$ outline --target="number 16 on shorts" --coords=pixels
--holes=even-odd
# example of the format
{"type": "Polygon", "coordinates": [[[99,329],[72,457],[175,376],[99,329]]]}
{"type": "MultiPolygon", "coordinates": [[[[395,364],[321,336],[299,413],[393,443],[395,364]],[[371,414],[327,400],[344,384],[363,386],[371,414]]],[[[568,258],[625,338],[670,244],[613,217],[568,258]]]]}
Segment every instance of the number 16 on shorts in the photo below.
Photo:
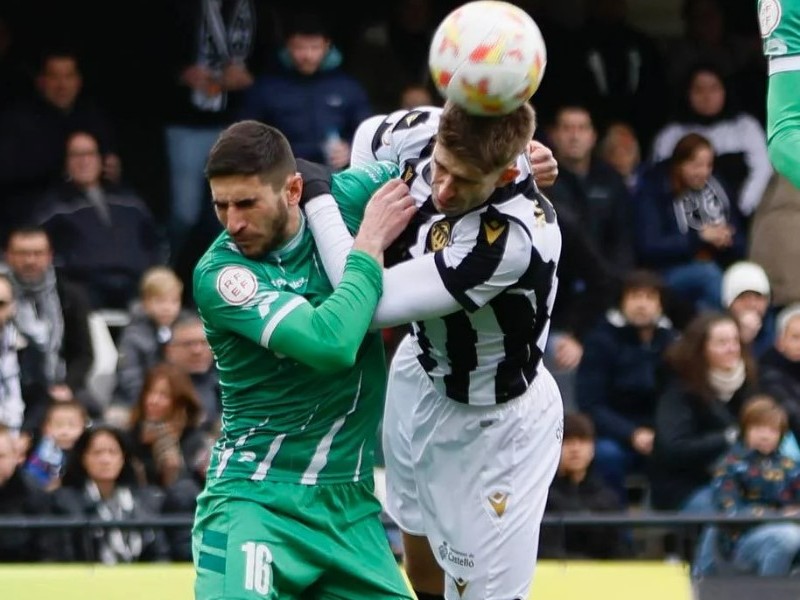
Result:
{"type": "Polygon", "coordinates": [[[241,549],[245,556],[244,590],[249,591],[254,591],[259,594],[266,596],[270,591],[272,584],[272,563],[273,559],[272,554],[266,544],[249,541],[241,545],[241,549]]]}

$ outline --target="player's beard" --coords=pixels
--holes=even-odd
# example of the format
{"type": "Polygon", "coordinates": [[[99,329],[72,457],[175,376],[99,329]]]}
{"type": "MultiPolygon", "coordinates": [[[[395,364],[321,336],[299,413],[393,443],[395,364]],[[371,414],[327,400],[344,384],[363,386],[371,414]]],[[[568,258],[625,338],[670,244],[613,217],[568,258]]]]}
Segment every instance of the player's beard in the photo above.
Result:
{"type": "Polygon", "coordinates": [[[266,226],[262,244],[256,248],[245,250],[239,245],[240,251],[249,258],[258,258],[267,254],[279,248],[284,245],[290,236],[288,232],[289,216],[289,211],[287,205],[283,202],[277,202],[276,211],[266,226]]]}

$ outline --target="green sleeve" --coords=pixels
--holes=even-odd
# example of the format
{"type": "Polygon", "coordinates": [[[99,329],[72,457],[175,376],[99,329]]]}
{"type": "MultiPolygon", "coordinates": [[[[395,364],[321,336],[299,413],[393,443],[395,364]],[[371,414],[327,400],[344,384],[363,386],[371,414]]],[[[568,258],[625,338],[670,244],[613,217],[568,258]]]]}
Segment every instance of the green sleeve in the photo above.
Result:
{"type": "Polygon", "coordinates": [[[231,333],[321,371],[337,371],[353,365],[382,292],[382,268],[371,256],[359,251],[350,251],[341,284],[316,308],[299,294],[272,288],[265,277],[259,277],[256,270],[249,264],[228,264],[215,268],[200,268],[195,271],[194,291],[196,304],[210,335],[231,333]]]}
{"type": "Polygon", "coordinates": [[[332,175],[332,194],[336,201],[346,225],[352,234],[356,233],[363,217],[365,207],[372,195],[377,189],[390,180],[399,176],[399,168],[396,164],[386,161],[380,161],[350,168],[332,175]]]}
{"type": "Polygon", "coordinates": [[[769,78],[767,105],[767,139],[769,156],[775,169],[792,182],[794,186],[800,188],[800,93],[800,71],[787,71],[772,74],[769,78]]]}

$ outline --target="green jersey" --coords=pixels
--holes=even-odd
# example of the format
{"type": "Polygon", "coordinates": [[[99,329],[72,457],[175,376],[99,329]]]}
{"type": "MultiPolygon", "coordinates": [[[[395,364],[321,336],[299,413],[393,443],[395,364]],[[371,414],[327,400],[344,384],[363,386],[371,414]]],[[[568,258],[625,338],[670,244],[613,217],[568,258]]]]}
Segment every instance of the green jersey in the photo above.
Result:
{"type": "MultiPolygon", "coordinates": [[[[194,296],[220,375],[222,394],[222,429],[209,466],[207,479],[244,479],[309,484],[350,482],[372,477],[375,436],[382,413],[386,379],[385,360],[380,332],[366,333],[381,291],[382,271],[377,262],[361,252],[351,252],[342,283],[334,292],[321,265],[310,230],[303,223],[295,236],[280,249],[256,261],[242,255],[226,232],[220,235],[202,257],[194,270],[194,296]]],[[[342,215],[351,231],[357,230],[367,198],[382,184],[398,175],[398,168],[390,163],[377,163],[367,168],[351,169],[333,176],[333,195],[350,200],[341,204],[342,215]]]]}
{"type": "Polygon", "coordinates": [[[769,70],[770,74],[783,71],[800,70],[800,0],[759,0],[758,5],[759,24],[763,41],[763,50],[765,55],[769,60],[769,70]]]}

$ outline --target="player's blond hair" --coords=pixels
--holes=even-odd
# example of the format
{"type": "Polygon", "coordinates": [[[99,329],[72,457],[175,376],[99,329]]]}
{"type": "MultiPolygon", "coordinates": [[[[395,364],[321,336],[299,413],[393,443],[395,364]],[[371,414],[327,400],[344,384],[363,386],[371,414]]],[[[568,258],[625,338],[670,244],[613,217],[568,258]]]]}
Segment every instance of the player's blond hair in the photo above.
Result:
{"type": "Polygon", "coordinates": [[[166,266],[160,265],[152,267],[145,271],[140,280],[139,290],[141,299],[164,296],[171,293],[176,293],[180,296],[183,292],[183,283],[174,271],[166,266]]]}
{"type": "Polygon", "coordinates": [[[511,165],[532,139],[536,125],[536,115],[532,106],[526,103],[507,115],[486,117],[471,115],[454,103],[447,102],[441,116],[436,141],[456,157],[486,173],[511,165]]]}

